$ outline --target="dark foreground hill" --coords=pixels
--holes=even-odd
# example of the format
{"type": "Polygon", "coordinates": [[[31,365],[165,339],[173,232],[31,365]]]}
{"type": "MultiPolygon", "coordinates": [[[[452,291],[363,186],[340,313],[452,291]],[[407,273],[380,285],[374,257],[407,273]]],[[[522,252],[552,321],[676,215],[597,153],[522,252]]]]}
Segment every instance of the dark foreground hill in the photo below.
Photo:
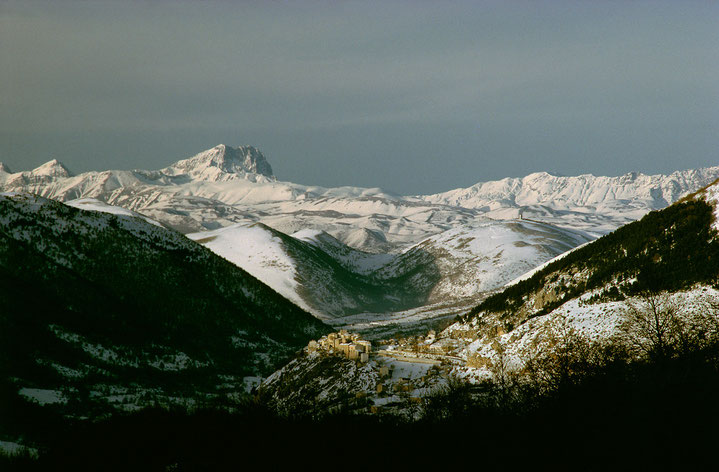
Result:
{"type": "Polygon", "coordinates": [[[261,470],[313,469],[327,460],[393,469],[436,468],[447,471],[458,465],[468,469],[536,470],[540,469],[600,471],[611,470],[713,470],[719,411],[715,396],[719,395],[719,372],[714,361],[703,356],[681,359],[670,365],[614,365],[584,378],[579,384],[567,385],[553,393],[536,396],[533,391],[515,387],[508,390],[489,385],[477,387],[458,386],[439,393],[417,406],[424,414],[424,419],[410,423],[390,418],[337,414],[318,421],[307,418],[279,418],[260,407],[249,404],[233,412],[148,409],[136,413],[117,415],[107,420],[76,424],[60,436],[53,438],[38,460],[23,457],[1,460],[0,464],[21,470],[126,471],[179,471],[242,470],[254,463],[261,470]]]}
{"type": "Polygon", "coordinates": [[[239,268],[178,233],[132,217],[82,211],[42,197],[23,195],[0,195],[0,439],[39,445],[53,429],[47,422],[59,424],[69,418],[102,418],[119,410],[132,411],[151,405],[212,406],[230,407],[244,396],[251,376],[266,375],[308,341],[328,331],[326,326],[239,268]]]}

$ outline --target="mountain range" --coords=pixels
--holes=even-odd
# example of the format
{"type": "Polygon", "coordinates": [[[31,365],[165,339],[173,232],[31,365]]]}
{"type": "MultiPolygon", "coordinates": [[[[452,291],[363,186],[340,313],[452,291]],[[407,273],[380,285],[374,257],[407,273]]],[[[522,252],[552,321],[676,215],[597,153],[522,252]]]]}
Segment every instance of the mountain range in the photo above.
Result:
{"type": "Polygon", "coordinates": [[[377,188],[340,187],[327,188],[277,181],[271,167],[260,151],[250,146],[236,147],[219,145],[213,148],[159,170],[145,170],[89,172],[73,175],[55,159],[31,171],[10,173],[6,166],[0,164],[0,190],[32,193],[60,201],[82,198],[93,198],[140,213],[184,233],[216,229],[238,223],[262,223],[286,234],[308,229],[322,230],[351,247],[374,253],[398,252],[431,236],[453,228],[491,219],[498,220],[525,218],[600,235],[641,217],[649,211],[665,207],[684,195],[708,184],[719,176],[719,167],[675,172],[671,174],[650,176],[632,173],[617,177],[597,177],[590,175],[562,177],[544,173],[483,183],[434,195],[402,196],[377,188]]]}
{"type": "Polygon", "coordinates": [[[486,221],[474,227],[449,230],[426,239],[397,254],[371,254],[348,246],[323,231],[306,230],[288,236],[263,224],[237,225],[210,231],[186,235],[246,270],[290,300],[324,320],[338,326],[360,313],[374,313],[374,321],[393,316],[387,314],[440,303],[445,308],[455,304],[455,310],[500,287],[516,276],[557,255],[591,239],[584,234],[530,221],[498,222],[486,221]]]}
{"type": "Polygon", "coordinates": [[[652,176],[634,173],[618,177],[561,177],[543,173],[476,185],[435,195],[401,196],[379,189],[349,187],[323,188],[278,181],[265,157],[255,147],[218,146],[159,170],[105,171],[73,175],[56,159],[31,171],[15,173],[0,165],[0,190],[33,193],[83,208],[136,215],[182,232],[255,276],[290,300],[331,324],[363,330],[370,324],[384,333],[393,330],[400,318],[404,324],[454,316],[522,274],[564,252],[664,206],[719,177],[719,167],[652,176]]]}

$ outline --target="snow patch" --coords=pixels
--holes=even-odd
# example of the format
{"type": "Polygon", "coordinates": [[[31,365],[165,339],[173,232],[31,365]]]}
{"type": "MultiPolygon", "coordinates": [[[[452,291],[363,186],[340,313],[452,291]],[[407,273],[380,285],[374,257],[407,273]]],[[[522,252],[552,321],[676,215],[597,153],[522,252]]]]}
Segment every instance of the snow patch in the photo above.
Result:
{"type": "Polygon", "coordinates": [[[62,403],[61,404],[67,403],[68,399],[62,391],[58,390],[31,388],[21,388],[18,393],[27,398],[42,405],[62,403]]]}

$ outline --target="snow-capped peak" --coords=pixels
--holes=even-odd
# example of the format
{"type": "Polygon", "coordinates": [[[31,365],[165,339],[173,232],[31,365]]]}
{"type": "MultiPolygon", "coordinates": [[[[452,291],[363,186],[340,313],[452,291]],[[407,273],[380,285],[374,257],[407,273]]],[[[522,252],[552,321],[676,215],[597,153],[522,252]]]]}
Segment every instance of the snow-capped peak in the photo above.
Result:
{"type": "Polygon", "coordinates": [[[68,177],[72,176],[68,169],[62,163],[56,159],[52,159],[44,164],[32,170],[31,174],[35,176],[60,177],[68,177]]]}
{"type": "Polygon", "coordinates": [[[187,174],[196,179],[215,181],[228,180],[233,179],[236,174],[248,178],[247,174],[254,174],[274,180],[272,169],[262,153],[256,147],[248,146],[232,147],[221,144],[187,159],[179,161],[163,170],[164,174],[173,175],[187,174]]]}

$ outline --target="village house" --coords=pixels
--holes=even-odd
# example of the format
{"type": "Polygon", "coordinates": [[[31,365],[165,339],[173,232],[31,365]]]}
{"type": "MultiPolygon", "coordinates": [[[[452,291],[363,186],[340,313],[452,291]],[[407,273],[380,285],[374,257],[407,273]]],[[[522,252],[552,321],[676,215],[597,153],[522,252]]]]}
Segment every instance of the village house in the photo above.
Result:
{"type": "Polygon", "coordinates": [[[371,349],[371,342],[366,340],[362,340],[359,335],[342,330],[338,332],[329,334],[321,338],[317,341],[309,341],[307,348],[307,352],[320,352],[324,354],[339,354],[351,360],[355,360],[364,363],[368,362],[371,349]]]}

